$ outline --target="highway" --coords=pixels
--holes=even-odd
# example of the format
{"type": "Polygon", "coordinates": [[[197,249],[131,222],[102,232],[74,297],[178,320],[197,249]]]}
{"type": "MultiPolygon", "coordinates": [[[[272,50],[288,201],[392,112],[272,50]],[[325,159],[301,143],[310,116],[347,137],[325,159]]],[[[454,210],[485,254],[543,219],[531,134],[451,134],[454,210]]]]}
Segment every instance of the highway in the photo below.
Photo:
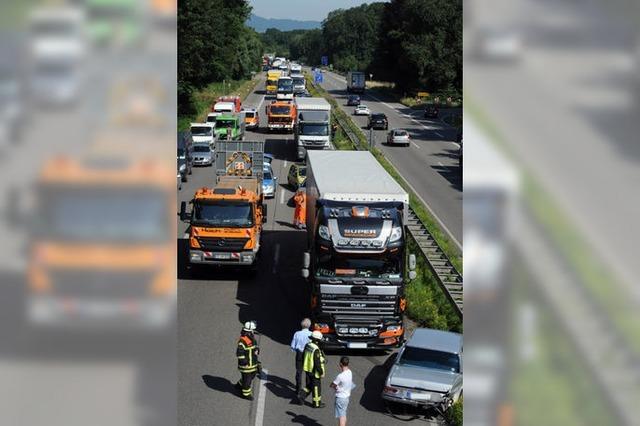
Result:
{"type": "MultiPolygon", "coordinates": [[[[383,144],[386,139],[386,132],[382,130],[373,130],[376,145],[385,155],[428,207],[441,224],[455,240],[459,248],[462,243],[462,174],[458,164],[458,144],[454,142],[456,138],[456,130],[438,119],[424,119],[421,110],[413,110],[401,104],[386,98],[380,94],[368,90],[361,97],[362,103],[368,106],[372,113],[385,113],[389,122],[389,129],[401,128],[409,131],[413,143],[408,147],[388,146],[383,144]]],[[[355,107],[346,107],[346,80],[340,75],[330,72],[324,71],[324,80],[320,85],[324,88],[336,99],[342,110],[352,117],[368,137],[367,116],[352,116],[355,107]]]]}
{"type": "MultiPolygon", "coordinates": [[[[258,273],[253,279],[246,271],[229,269],[210,269],[191,273],[185,269],[186,241],[183,237],[188,225],[178,221],[178,416],[181,425],[225,424],[230,425],[277,425],[286,424],[323,425],[334,424],[333,391],[327,386],[338,373],[338,353],[328,354],[327,375],[323,382],[325,408],[319,409],[293,404],[294,388],[294,356],[289,347],[293,333],[299,328],[300,319],[309,314],[309,294],[307,285],[300,275],[301,255],[306,243],[306,233],[292,227],[293,209],[288,203],[293,194],[286,186],[286,175],[295,155],[292,134],[269,134],[264,131],[247,133],[245,140],[264,140],[266,152],[274,155],[273,171],[279,177],[276,197],[267,201],[268,217],[263,234],[258,273]],[[269,372],[265,381],[254,380],[254,402],[242,400],[235,392],[234,385],[239,377],[235,355],[236,344],[243,322],[257,320],[262,367],[269,372]]],[[[356,387],[352,394],[349,409],[349,424],[374,426],[406,423],[386,415],[379,396],[386,376],[385,362],[389,362],[390,353],[349,352],[356,387]]],[[[213,167],[196,168],[178,195],[178,202],[190,200],[196,188],[212,185],[216,179],[213,167]]],[[[242,105],[257,107],[265,126],[263,78],[242,105]]]]}

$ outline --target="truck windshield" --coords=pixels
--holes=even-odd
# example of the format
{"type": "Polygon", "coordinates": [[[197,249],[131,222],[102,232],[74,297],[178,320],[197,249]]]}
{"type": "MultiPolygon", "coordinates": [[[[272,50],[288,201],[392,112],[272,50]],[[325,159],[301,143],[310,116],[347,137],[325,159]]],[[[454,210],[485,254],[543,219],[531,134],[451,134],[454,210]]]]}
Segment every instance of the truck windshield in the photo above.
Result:
{"type": "Polygon", "coordinates": [[[278,83],[278,91],[288,91],[293,89],[293,81],[289,79],[285,80],[279,80],[278,83]]]}
{"type": "Polygon", "coordinates": [[[441,370],[456,373],[460,373],[460,365],[458,355],[451,353],[408,346],[407,345],[398,363],[400,365],[406,365],[441,370]]]}
{"type": "Polygon", "coordinates": [[[304,85],[305,83],[305,81],[303,77],[299,77],[297,78],[293,78],[293,84],[296,85],[304,85]]]}
{"type": "Polygon", "coordinates": [[[310,136],[325,136],[329,135],[329,126],[326,124],[316,124],[300,123],[299,130],[300,134],[310,136]]]}
{"type": "Polygon", "coordinates": [[[216,127],[217,129],[228,128],[233,128],[235,124],[235,120],[218,120],[216,123],[216,127]]]}
{"type": "Polygon", "coordinates": [[[229,227],[249,227],[253,226],[252,204],[240,202],[218,202],[212,203],[198,202],[194,204],[194,219],[192,223],[210,226],[229,227]]]}
{"type": "Polygon", "coordinates": [[[289,115],[290,111],[290,107],[288,106],[271,106],[270,110],[272,115],[289,115]]]}
{"type": "Polygon", "coordinates": [[[267,81],[267,85],[270,86],[276,86],[277,84],[277,80],[273,79],[268,79],[267,81]]]}
{"type": "Polygon", "coordinates": [[[347,278],[351,277],[366,278],[401,278],[401,256],[388,256],[376,258],[370,255],[366,257],[357,257],[352,255],[346,256],[334,253],[332,254],[320,254],[318,257],[318,262],[316,270],[316,276],[321,277],[342,277],[347,278]]]}
{"type": "Polygon", "coordinates": [[[191,131],[192,135],[201,136],[205,136],[212,135],[212,131],[211,127],[205,126],[198,126],[194,127],[191,127],[191,131]]]}
{"type": "Polygon", "coordinates": [[[92,242],[148,242],[166,240],[169,236],[167,194],[147,187],[138,189],[116,188],[67,188],[61,189],[48,187],[42,189],[39,220],[35,227],[40,235],[58,240],[92,242]]]}

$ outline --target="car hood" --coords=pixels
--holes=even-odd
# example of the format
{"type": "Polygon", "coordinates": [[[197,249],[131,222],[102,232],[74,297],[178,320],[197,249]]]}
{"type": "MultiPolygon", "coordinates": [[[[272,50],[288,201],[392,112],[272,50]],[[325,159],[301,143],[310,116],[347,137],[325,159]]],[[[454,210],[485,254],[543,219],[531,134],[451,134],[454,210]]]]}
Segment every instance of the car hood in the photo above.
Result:
{"type": "Polygon", "coordinates": [[[394,365],[389,374],[389,383],[396,386],[419,389],[444,393],[449,391],[459,377],[459,374],[453,374],[448,372],[412,366],[406,366],[394,365]]]}
{"type": "Polygon", "coordinates": [[[210,152],[195,152],[195,150],[192,154],[193,157],[202,158],[210,158],[212,157],[212,153],[210,152]]]}

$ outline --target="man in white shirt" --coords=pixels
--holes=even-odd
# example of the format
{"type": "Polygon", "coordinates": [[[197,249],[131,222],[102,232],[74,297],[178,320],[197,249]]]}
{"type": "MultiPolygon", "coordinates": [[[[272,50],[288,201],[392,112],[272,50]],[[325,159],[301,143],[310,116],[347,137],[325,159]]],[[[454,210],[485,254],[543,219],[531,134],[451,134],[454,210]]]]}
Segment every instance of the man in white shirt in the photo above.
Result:
{"type": "Polygon", "coordinates": [[[349,364],[349,357],[343,356],[340,360],[339,367],[341,372],[337,376],[330,386],[332,388],[336,391],[335,406],[335,417],[338,418],[338,426],[346,426],[347,418],[347,409],[351,392],[354,387],[352,377],[352,372],[348,366],[349,364]]]}
{"type": "Polygon", "coordinates": [[[296,372],[295,376],[296,384],[296,394],[298,397],[298,404],[303,404],[299,396],[302,389],[303,359],[304,350],[306,345],[309,341],[309,338],[311,334],[310,328],[311,322],[309,318],[304,318],[301,323],[301,330],[297,331],[294,335],[290,346],[292,351],[295,352],[295,362],[296,372]]]}

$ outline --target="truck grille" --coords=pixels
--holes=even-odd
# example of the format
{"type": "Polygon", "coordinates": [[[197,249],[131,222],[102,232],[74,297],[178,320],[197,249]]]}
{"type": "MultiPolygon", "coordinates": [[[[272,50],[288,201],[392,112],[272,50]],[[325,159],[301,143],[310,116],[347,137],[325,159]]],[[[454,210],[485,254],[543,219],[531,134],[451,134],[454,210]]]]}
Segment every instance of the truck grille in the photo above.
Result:
{"type": "Polygon", "coordinates": [[[325,145],[325,141],[321,140],[302,140],[302,145],[305,147],[324,147],[325,145]]]}
{"type": "Polygon", "coordinates": [[[232,238],[210,237],[198,237],[198,240],[202,249],[208,251],[212,251],[225,252],[230,251],[235,252],[243,250],[249,238],[232,238]]]}
{"type": "Polygon", "coordinates": [[[154,272],[150,271],[116,271],[110,270],[106,271],[84,270],[58,270],[51,271],[50,275],[53,292],[57,297],[66,297],[78,299],[102,299],[106,300],[129,299],[141,299],[150,297],[149,290],[152,284],[154,272]]]}
{"type": "Polygon", "coordinates": [[[321,301],[321,308],[323,313],[334,314],[344,314],[349,315],[353,314],[362,315],[391,316],[395,314],[396,301],[394,297],[384,298],[373,296],[349,296],[337,298],[325,298],[323,294],[321,301]]]}

